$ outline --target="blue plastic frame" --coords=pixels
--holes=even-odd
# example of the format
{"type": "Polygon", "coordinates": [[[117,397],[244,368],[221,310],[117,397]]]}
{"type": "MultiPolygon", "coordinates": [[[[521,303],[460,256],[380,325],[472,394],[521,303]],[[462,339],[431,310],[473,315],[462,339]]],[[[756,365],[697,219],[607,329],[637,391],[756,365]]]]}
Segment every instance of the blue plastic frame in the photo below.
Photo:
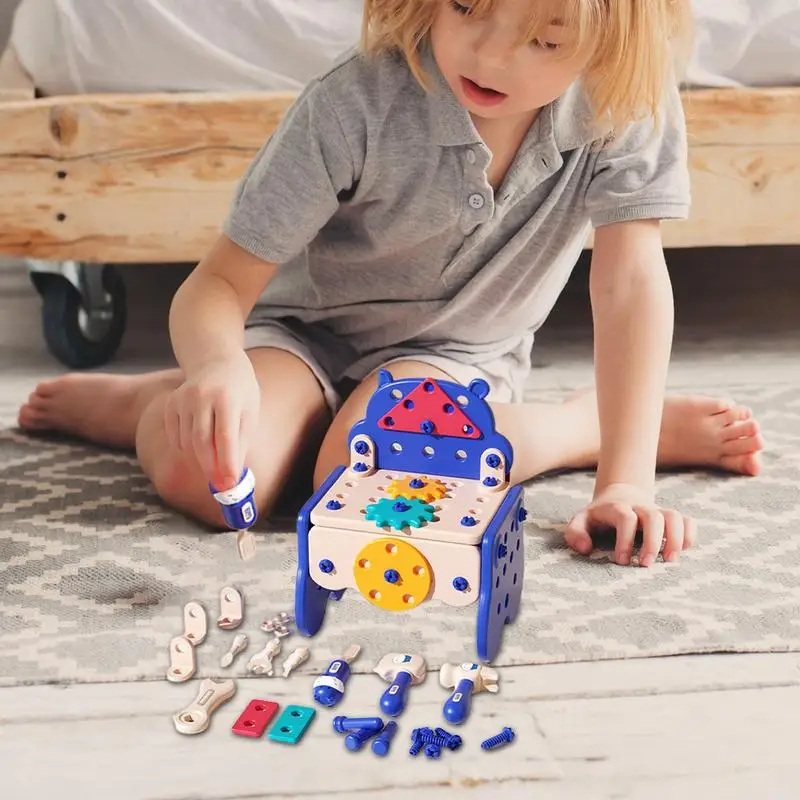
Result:
{"type": "Polygon", "coordinates": [[[379,384],[368,403],[364,418],[352,426],[348,442],[351,446],[355,437],[362,435],[370,437],[375,447],[375,463],[377,468],[419,474],[437,475],[478,481],[481,473],[480,457],[486,449],[495,448],[502,453],[506,463],[506,480],[513,462],[513,450],[507,438],[496,431],[494,416],[489,404],[485,399],[489,393],[489,385],[481,379],[472,381],[468,387],[449,381],[427,378],[410,378],[394,380],[390,372],[384,369],[379,371],[379,384]],[[399,403],[422,384],[428,381],[437,385],[470,420],[481,433],[480,438],[473,439],[442,436],[435,433],[391,431],[380,427],[379,423],[399,403]],[[457,401],[463,395],[469,401],[467,406],[461,406],[457,401]],[[431,448],[433,455],[426,454],[426,448],[431,448]],[[402,393],[401,397],[392,396],[398,392],[402,393]]]}

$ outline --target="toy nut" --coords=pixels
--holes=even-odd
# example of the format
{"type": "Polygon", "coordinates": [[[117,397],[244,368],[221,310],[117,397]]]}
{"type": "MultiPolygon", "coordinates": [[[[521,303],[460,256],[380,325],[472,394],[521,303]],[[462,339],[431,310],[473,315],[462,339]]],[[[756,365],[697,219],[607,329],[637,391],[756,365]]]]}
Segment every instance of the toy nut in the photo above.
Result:
{"type": "Polygon", "coordinates": [[[224,491],[218,491],[213,485],[208,486],[214,498],[221,506],[226,524],[233,530],[246,530],[253,526],[257,517],[257,511],[254,498],[255,480],[250,468],[244,468],[239,483],[234,488],[224,491]]]}

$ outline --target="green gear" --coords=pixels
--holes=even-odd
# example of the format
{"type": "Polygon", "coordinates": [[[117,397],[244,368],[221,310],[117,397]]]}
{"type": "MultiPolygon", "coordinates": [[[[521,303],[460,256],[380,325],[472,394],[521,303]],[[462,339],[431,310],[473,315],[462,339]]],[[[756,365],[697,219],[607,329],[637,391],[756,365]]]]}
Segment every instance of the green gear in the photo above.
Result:
{"type": "Polygon", "coordinates": [[[434,516],[435,507],[418,499],[407,499],[401,496],[396,498],[384,498],[367,506],[365,519],[374,521],[377,527],[390,527],[397,530],[407,526],[418,528],[424,523],[432,521],[434,516]]]}

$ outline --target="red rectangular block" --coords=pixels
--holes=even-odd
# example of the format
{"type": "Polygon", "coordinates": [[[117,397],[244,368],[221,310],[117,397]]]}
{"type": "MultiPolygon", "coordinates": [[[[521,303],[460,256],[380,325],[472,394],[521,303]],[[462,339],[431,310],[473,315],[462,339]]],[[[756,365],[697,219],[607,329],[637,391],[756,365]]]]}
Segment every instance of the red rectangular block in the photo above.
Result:
{"type": "Polygon", "coordinates": [[[234,734],[255,738],[261,737],[266,729],[270,721],[280,707],[276,702],[255,699],[250,702],[231,728],[234,734]]]}

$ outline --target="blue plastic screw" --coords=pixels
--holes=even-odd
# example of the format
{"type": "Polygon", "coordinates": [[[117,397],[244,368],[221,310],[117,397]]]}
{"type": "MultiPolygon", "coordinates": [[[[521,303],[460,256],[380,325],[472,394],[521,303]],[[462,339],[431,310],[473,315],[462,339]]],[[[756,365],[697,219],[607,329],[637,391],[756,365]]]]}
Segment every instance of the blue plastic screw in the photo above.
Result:
{"type": "Polygon", "coordinates": [[[332,724],[334,731],[338,733],[343,733],[347,731],[362,730],[366,730],[381,731],[384,727],[384,723],[380,717],[357,717],[337,716],[333,718],[332,724]]]}
{"type": "Polygon", "coordinates": [[[528,516],[528,512],[524,507],[520,506],[518,513],[518,521],[521,523],[526,520],[528,516]]]}
{"type": "Polygon", "coordinates": [[[459,748],[462,744],[462,737],[456,734],[452,734],[442,728],[436,728],[434,732],[436,734],[447,743],[445,745],[449,750],[453,751],[459,748]]]}
{"type": "Polygon", "coordinates": [[[432,434],[435,429],[435,424],[430,420],[424,420],[420,426],[422,432],[426,434],[432,434]]]}
{"type": "Polygon", "coordinates": [[[326,508],[329,510],[339,510],[343,507],[340,501],[333,499],[326,504],[326,508]]]}
{"type": "Polygon", "coordinates": [[[365,455],[369,452],[369,448],[368,443],[362,440],[356,443],[354,448],[356,452],[361,455],[365,455]]]}
{"type": "Polygon", "coordinates": [[[441,757],[441,746],[438,744],[427,744],[425,747],[425,753],[426,757],[433,759],[437,759],[441,757]]]}
{"type": "Polygon", "coordinates": [[[326,574],[330,574],[335,569],[335,565],[330,559],[324,559],[319,562],[319,567],[320,571],[326,574]]]}
{"type": "Polygon", "coordinates": [[[489,487],[493,487],[499,484],[498,479],[490,476],[483,480],[483,484],[489,487]]]}
{"type": "Polygon", "coordinates": [[[466,591],[469,587],[468,580],[460,576],[453,579],[452,585],[457,591],[462,592],[466,591]]]}
{"type": "Polygon", "coordinates": [[[465,516],[461,518],[460,523],[462,526],[469,527],[476,526],[477,522],[475,518],[471,516],[465,516]]]}
{"type": "Polygon", "coordinates": [[[504,544],[500,544],[498,548],[498,558],[504,558],[507,556],[508,550],[507,546],[504,544]]]}
{"type": "Polygon", "coordinates": [[[425,481],[419,478],[415,478],[410,481],[409,486],[414,489],[421,489],[426,485],[425,481]]]}
{"type": "Polygon", "coordinates": [[[387,569],[384,574],[384,579],[389,583],[394,584],[398,583],[400,579],[400,575],[398,571],[394,569],[387,569]]]}
{"type": "Polygon", "coordinates": [[[368,466],[364,463],[362,462],[357,462],[354,466],[353,468],[355,472],[364,472],[368,470],[368,466]]]}
{"type": "Polygon", "coordinates": [[[376,755],[383,756],[388,754],[391,742],[398,730],[398,724],[394,721],[389,721],[385,726],[377,738],[372,741],[372,750],[376,755]]]}
{"type": "Polygon", "coordinates": [[[401,499],[392,505],[392,510],[399,513],[403,513],[409,510],[412,507],[401,499]]]}
{"type": "Polygon", "coordinates": [[[424,743],[421,739],[412,737],[412,742],[411,746],[409,750],[409,755],[415,756],[424,748],[424,743]]]}
{"type": "Polygon", "coordinates": [[[418,740],[424,744],[432,744],[442,747],[447,745],[447,740],[435,733],[429,726],[424,728],[416,729],[412,730],[412,738],[418,740]]]}
{"type": "Polygon", "coordinates": [[[501,461],[500,457],[496,454],[489,454],[486,458],[486,462],[489,467],[495,469],[500,466],[501,461]]]}
{"type": "Polygon", "coordinates": [[[514,741],[515,735],[514,731],[509,727],[504,727],[501,733],[493,737],[488,738],[481,743],[481,748],[485,750],[490,750],[514,741]]]}

